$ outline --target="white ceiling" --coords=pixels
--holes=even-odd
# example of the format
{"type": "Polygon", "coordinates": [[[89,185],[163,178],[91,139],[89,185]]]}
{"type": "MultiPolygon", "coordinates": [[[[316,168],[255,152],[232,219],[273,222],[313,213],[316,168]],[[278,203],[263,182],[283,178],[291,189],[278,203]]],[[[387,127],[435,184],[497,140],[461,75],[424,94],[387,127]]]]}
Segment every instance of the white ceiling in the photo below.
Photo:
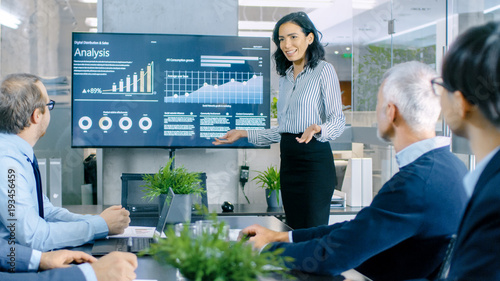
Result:
{"type": "MultiPolygon", "coordinates": [[[[274,23],[290,12],[305,11],[323,35],[323,42],[331,45],[348,46],[378,42],[383,45],[390,37],[387,32],[388,19],[395,18],[395,36],[400,36],[397,42],[414,46],[434,44],[435,40],[435,23],[444,19],[446,12],[446,0],[289,0],[239,0],[240,5],[239,9],[240,35],[258,35],[270,36],[274,23]]],[[[72,21],[76,31],[88,31],[90,27],[85,24],[85,17],[96,17],[97,11],[95,3],[81,3],[88,0],[55,0],[62,5],[66,5],[69,10],[68,21],[72,21]]],[[[451,13],[457,13],[481,11],[495,8],[499,9],[500,1],[496,0],[471,1],[466,0],[449,1],[451,13]]]]}

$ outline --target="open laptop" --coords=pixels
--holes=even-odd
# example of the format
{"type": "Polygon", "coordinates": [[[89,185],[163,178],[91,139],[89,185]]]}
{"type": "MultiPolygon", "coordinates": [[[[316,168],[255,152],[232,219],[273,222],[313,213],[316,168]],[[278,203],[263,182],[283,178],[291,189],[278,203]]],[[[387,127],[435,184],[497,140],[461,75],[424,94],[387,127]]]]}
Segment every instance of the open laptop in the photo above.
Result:
{"type": "Polygon", "coordinates": [[[92,248],[91,254],[97,256],[101,256],[113,251],[131,252],[136,253],[144,249],[148,248],[151,243],[156,243],[164,234],[163,232],[168,218],[175,195],[172,189],[169,188],[163,207],[159,216],[157,224],[152,237],[131,237],[136,235],[133,235],[130,230],[135,230],[134,226],[130,226],[125,230],[125,234],[130,234],[129,238],[122,235],[117,235],[118,238],[108,237],[105,239],[96,240],[92,248]]]}

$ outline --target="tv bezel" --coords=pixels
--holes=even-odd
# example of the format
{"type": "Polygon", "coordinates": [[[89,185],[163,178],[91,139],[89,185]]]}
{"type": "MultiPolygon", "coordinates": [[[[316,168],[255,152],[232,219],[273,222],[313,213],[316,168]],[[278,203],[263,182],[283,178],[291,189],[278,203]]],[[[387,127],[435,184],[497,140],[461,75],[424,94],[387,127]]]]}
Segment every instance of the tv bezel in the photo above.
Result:
{"type": "MultiPolygon", "coordinates": [[[[269,39],[269,67],[271,68],[271,57],[272,57],[271,50],[271,38],[265,37],[254,37],[230,35],[211,35],[189,34],[179,34],[157,33],[134,33],[112,32],[99,32],[95,33],[87,32],[72,32],[71,50],[71,147],[74,148],[136,148],[169,149],[197,148],[212,149],[270,149],[270,145],[260,146],[253,145],[249,142],[243,143],[246,145],[238,145],[239,140],[230,145],[219,145],[205,146],[201,145],[197,146],[171,146],[167,145],[163,146],[159,146],[143,145],[139,146],[117,145],[74,145],[74,122],[74,116],[73,111],[74,105],[73,90],[74,56],[73,52],[74,42],[74,34],[97,34],[120,35],[129,35],[136,36],[134,35],[163,36],[173,36],[208,37],[227,37],[250,38],[269,39]]],[[[268,85],[269,91],[269,107],[268,122],[269,126],[264,129],[269,129],[271,126],[271,99],[272,99],[270,86],[271,82],[271,69],[269,71],[269,77],[267,77],[267,85],[266,84],[266,77],[264,80],[264,88],[268,85]]]]}

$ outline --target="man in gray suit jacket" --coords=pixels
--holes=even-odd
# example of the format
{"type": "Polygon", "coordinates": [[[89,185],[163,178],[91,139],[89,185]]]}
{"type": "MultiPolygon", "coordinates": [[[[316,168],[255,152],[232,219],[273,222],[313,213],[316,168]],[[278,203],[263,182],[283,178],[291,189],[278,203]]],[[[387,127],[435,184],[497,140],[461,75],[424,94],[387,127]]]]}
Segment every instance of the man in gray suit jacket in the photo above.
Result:
{"type": "Polygon", "coordinates": [[[49,280],[52,281],[62,280],[83,281],[105,281],[132,280],[136,278],[134,271],[137,266],[137,260],[136,256],[130,253],[122,253],[114,252],[107,255],[98,260],[90,255],[83,252],[77,251],[63,250],[43,253],[18,244],[14,244],[10,245],[8,241],[0,238],[0,271],[7,271],[5,272],[0,272],[0,280],[13,281],[49,280]],[[69,263],[80,263],[76,266],[70,266],[69,263]],[[39,270],[43,272],[36,272],[39,270]]]}

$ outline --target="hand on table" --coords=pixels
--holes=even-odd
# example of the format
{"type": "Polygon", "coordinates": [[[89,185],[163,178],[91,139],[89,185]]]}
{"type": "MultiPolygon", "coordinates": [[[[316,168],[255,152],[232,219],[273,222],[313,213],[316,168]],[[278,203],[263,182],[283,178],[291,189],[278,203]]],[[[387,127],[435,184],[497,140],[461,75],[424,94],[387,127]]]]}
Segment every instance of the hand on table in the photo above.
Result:
{"type": "Polygon", "coordinates": [[[92,263],[91,265],[96,275],[98,281],[130,281],[136,278],[135,270],[138,266],[137,259],[136,255],[131,253],[119,252],[112,252],[107,255],[92,263]]]}
{"type": "Polygon", "coordinates": [[[248,241],[253,244],[253,248],[259,250],[267,244],[273,242],[289,242],[288,236],[288,232],[276,232],[256,224],[248,227],[244,229],[240,232],[239,240],[244,236],[249,237],[248,241]]]}
{"type": "Polygon", "coordinates": [[[80,251],[60,250],[59,251],[47,252],[42,253],[39,266],[39,270],[44,271],[42,270],[47,270],[56,268],[60,268],[69,267],[71,263],[75,263],[94,262],[98,260],[90,255],[80,251]]]}
{"type": "Polygon", "coordinates": [[[120,205],[116,205],[108,208],[103,211],[100,215],[106,222],[109,230],[108,235],[118,234],[122,234],[124,232],[125,228],[129,226],[130,220],[130,212],[121,206],[120,205]]]}

